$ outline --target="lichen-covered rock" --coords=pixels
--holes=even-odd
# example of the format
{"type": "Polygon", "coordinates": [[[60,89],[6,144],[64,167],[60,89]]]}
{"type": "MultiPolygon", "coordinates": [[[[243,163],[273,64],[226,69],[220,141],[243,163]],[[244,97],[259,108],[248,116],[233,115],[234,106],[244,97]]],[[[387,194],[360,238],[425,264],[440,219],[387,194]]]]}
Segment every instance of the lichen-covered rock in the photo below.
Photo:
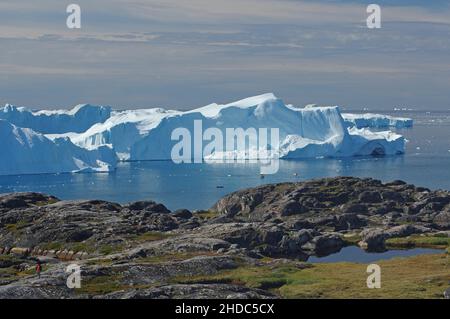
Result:
{"type": "Polygon", "coordinates": [[[346,177],[338,177],[303,182],[266,185],[233,193],[218,201],[207,214],[185,210],[170,212],[164,205],[151,201],[142,201],[125,205],[104,201],[60,201],[54,197],[36,193],[0,194],[0,268],[8,268],[0,273],[0,298],[204,298],[257,298],[274,297],[266,291],[234,285],[234,282],[204,281],[201,276],[222,274],[222,271],[231,271],[243,265],[277,267],[272,261],[288,260],[292,262],[305,261],[312,255],[323,256],[337,252],[360,235],[362,248],[373,251],[386,250],[385,241],[390,238],[405,237],[418,234],[446,234],[450,229],[450,193],[446,191],[433,191],[398,181],[384,184],[378,180],[346,177]],[[88,286],[82,293],[67,289],[65,268],[70,262],[82,265],[83,283],[88,286]],[[40,278],[32,274],[23,276],[24,270],[31,274],[38,258],[45,266],[40,278]],[[100,283],[101,293],[94,286],[100,283]],[[174,277],[180,284],[174,284],[174,277]]]}
{"type": "Polygon", "coordinates": [[[264,290],[235,285],[225,284],[178,284],[174,285],[170,285],[126,292],[118,292],[96,297],[96,298],[100,299],[175,299],[179,298],[188,299],[273,299],[277,297],[271,293],[264,290]]]}
{"type": "Polygon", "coordinates": [[[362,240],[359,244],[361,247],[369,251],[382,251],[386,250],[385,245],[385,240],[387,239],[396,237],[397,238],[405,237],[416,234],[428,233],[432,230],[424,226],[405,225],[401,225],[386,229],[372,229],[364,230],[361,234],[362,240]]]}
{"type": "Polygon", "coordinates": [[[312,252],[318,256],[325,256],[337,252],[343,248],[345,244],[341,237],[336,234],[328,234],[315,237],[309,242],[303,245],[302,248],[303,250],[312,252]]]}

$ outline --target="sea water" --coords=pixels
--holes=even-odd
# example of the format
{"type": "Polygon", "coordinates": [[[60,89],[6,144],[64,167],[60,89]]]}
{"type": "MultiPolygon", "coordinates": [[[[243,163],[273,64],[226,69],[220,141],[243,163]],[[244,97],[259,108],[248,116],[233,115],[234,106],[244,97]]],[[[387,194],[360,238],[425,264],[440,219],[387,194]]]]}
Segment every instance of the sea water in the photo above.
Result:
{"type": "Polygon", "coordinates": [[[409,140],[405,155],[385,157],[372,157],[337,159],[319,159],[280,161],[280,171],[274,175],[268,175],[262,180],[259,173],[260,167],[259,163],[209,164],[175,164],[170,161],[149,161],[120,163],[115,172],[99,174],[61,174],[0,176],[0,193],[33,191],[47,193],[62,199],[100,199],[122,203],[140,200],[152,200],[163,203],[170,209],[186,208],[192,210],[209,208],[221,197],[236,190],[270,183],[303,181],[313,178],[344,176],[370,177],[388,181],[400,179],[410,183],[434,189],[450,189],[450,112],[410,111],[408,112],[391,112],[393,116],[412,117],[415,121],[414,127],[410,129],[396,130],[409,140]]]}

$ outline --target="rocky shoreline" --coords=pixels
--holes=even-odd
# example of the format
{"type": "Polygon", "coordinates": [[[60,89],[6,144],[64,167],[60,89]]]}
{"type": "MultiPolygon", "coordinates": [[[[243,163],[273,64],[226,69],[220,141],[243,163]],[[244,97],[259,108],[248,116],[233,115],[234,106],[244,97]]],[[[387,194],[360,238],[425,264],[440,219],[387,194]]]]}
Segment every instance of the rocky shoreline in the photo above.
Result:
{"type": "MultiPolygon", "coordinates": [[[[393,246],[416,246],[448,248],[450,232],[450,192],[442,190],[435,191],[398,181],[383,184],[379,180],[339,177],[302,182],[267,185],[235,192],[219,200],[210,210],[193,212],[186,210],[170,211],[163,205],[148,200],[124,205],[103,201],[62,201],[52,196],[34,193],[23,193],[0,195],[0,298],[272,298],[285,297],[279,292],[287,289],[289,281],[264,279],[256,285],[249,279],[234,279],[243,268],[280,270],[288,267],[294,272],[311,272],[312,266],[305,261],[311,256],[325,256],[340,251],[344,246],[357,245],[368,251],[384,251],[393,246]],[[82,289],[69,289],[66,285],[66,266],[71,263],[80,264],[82,271],[82,289]],[[44,270],[40,278],[34,275],[34,264],[38,258],[44,263],[44,270]]],[[[437,273],[439,286],[429,288],[444,291],[450,284],[450,270],[446,254],[437,263],[442,262],[442,272],[437,273]]]]}

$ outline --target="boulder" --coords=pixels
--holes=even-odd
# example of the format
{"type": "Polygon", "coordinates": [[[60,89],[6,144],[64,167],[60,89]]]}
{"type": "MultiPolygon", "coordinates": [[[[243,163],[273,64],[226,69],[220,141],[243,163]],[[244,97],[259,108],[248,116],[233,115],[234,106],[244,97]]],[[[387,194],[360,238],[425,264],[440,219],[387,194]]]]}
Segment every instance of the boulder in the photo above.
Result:
{"type": "Polygon", "coordinates": [[[29,248],[12,247],[9,253],[12,254],[20,256],[28,256],[30,253],[31,252],[29,248]]]}
{"type": "Polygon", "coordinates": [[[368,229],[370,230],[366,230],[361,233],[362,240],[358,243],[360,247],[368,251],[375,252],[381,252],[386,250],[385,247],[385,242],[386,236],[385,232],[381,229],[368,229]]]}
{"type": "Polygon", "coordinates": [[[69,232],[66,241],[69,242],[81,242],[88,239],[94,235],[93,231],[89,229],[79,229],[69,232]]]}
{"type": "Polygon", "coordinates": [[[283,255],[290,256],[299,255],[297,254],[302,253],[302,246],[313,239],[313,238],[319,234],[318,232],[312,229],[305,229],[294,233],[286,234],[282,239],[279,245],[281,251],[283,255]]]}
{"type": "Polygon", "coordinates": [[[431,229],[422,226],[406,225],[401,225],[386,229],[371,229],[365,230],[361,232],[362,241],[358,244],[364,249],[370,251],[378,252],[386,250],[385,245],[385,240],[390,238],[394,238],[405,237],[415,234],[427,233],[431,231],[431,229]]]}
{"type": "Polygon", "coordinates": [[[366,205],[362,204],[349,203],[351,204],[346,204],[341,206],[340,209],[343,214],[365,214],[368,212],[368,208],[366,205]]]}
{"type": "Polygon", "coordinates": [[[335,227],[335,231],[349,230],[362,228],[363,227],[367,225],[367,222],[359,217],[357,214],[344,214],[342,215],[336,216],[335,227]]]}
{"type": "Polygon", "coordinates": [[[363,191],[359,196],[359,201],[363,203],[378,203],[382,201],[382,195],[377,191],[363,191]]]}
{"type": "Polygon", "coordinates": [[[293,200],[286,203],[282,204],[279,211],[280,211],[281,216],[289,216],[297,214],[301,214],[306,212],[309,210],[305,207],[303,206],[298,202],[293,200]]]}
{"type": "Polygon", "coordinates": [[[132,211],[144,211],[154,213],[159,213],[166,214],[170,213],[170,209],[169,211],[164,205],[156,203],[157,202],[151,201],[140,201],[136,202],[133,202],[126,206],[124,206],[132,211]]]}
{"type": "Polygon", "coordinates": [[[303,245],[302,249],[310,252],[317,256],[325,256],[340,251],[344,247],[345,243],[339,235],[335,234],[328,234],[315,237],[309,242],[303,245]]]}
{"type": "Polygon", "coordinates": [[[277,297],[268,291],[258,289],[245,287],[240,285],[220,284],[176,284],[174,285],[168,285],[164,286],[124,292],[124,291],[112,293],[102,296],[96,298],[101,299],[173,299],[181,296],[187,299],[260,299],[272,299],[277,297]]]}
{"type": "Polygon", "coordinates": [[[185,209],[179,209],[181,210],[176,210],[173,214],[174,217],[176,218],[185,219],[189,219],[193,216],[191,212],[189,210],[185,209]]]}
{"type": "Polygon", "coordinates": [[[38,193],[30,192],[28,193],[18,193],[6,194],[0,195],[0,209],[11,209],[24,208],[29,207],[33,205],[44,205],[49,203],[53,203],[59,201],[56,197],[50,196],[44,194],[38,193]]]}

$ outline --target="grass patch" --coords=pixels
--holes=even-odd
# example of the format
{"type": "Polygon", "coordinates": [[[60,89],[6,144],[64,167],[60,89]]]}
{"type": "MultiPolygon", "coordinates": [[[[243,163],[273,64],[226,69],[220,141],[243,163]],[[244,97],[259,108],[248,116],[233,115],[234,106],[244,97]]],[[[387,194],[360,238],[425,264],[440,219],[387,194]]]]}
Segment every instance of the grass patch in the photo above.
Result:
{"type": "Polygon", "coordinates": [[[4,278],[15,277],[17,274],[17,270],[12,267],[7,267],[9,268],[0,268],[0,278],[4,278]]]}
{"type": "Polygon", "coordinates": [[[233,270],[221,272],[215,275],[209,276],[198,276],[182,278],[182,277],[174,278],[174,282],[186,284],[201,283],[209,282],[234,284],[243,285],[250,287],[270,290],[274,288],[278,288],[288,283],[289,278],[286,274],[290,273],[294,267],[284,266],[277,268],[266,266],[252,267],[242,266],[233,270]]]}
{"type": "Polygon", "coordinates": [[[95,247],[92,242],[91,242],[85,241],[87,242],[80,242],[72,244],[69,245],[70,249],[68,250],[71,250],[75,252],[75,253],[80,252],[84,252],[91,253],[95,252],[95,247]]]}
{"type": "Polygon", "coordinates": [[[20,230],[31,225],[29,222],[22,220],[21,220],[14,224],[6,224],[5,227],[9,232],[16,233],[20,232],[20,230]]]}
{"type": "Polygon", "coordinates": [[[51,242],[44,244],[40,245],[40,248],[44,250],[56,250],[54,251],[63,250],[65,248],[65,244],[61,242],[51,242]]]}
{"type": "Polygon", "coordinates": [[[54,204],[58,202],[59,201],[55,199],[51,199],[47,201],[39,201],[35,203],[35,207],[36,206],[40,207],[49,205],[54,204]]]}
{"type": "MultiPolygon", "coordinates": [[[[13,266],[6,268],[0,268],[0,279],[6,281],[6,282],[11,281],[16,281],[24,277],[26,277],[36,275],[35,269],[35,265],[31,264],[29,264],[26,270],[21,271],[13,266]]],[[[46,265],[42,265],[42,273],[50,268],[46,265]]]]}
{"type": "Polygon", "coordinates": [[[111,259],[100,258],[96,258],[94,259],[90,259],[86,261],[86,265],[92,266],[90,265],[105,266],[111,266],[113,263],[111,259]]]}
{"type": "Polygon", "coordinates": [[[212,211],[198,211],[193,213],[193,216],[197,217],[203,220],[208,220],[219,216],[220,215],[218,212],[212,211]]]}
{"type": "Polygon", "coordinates": [[[121,251],[124,249],[124,244],[107,244],[99,247],[99,253],[103,255],[108,255],[120,252],[121,251]]]}
{"type": "Polygon", "coordinates": [[[110,293],[116,291],[123,290],[129,287],[121,283],[121,280],[124,278],[120,275],[110,275],[106,276],[98,276],[93,278],[82,280],[80,289],[76,289],[77,294],[82,294],[97,295],[110,293]]]}
{"type": "Polygon", "coordinates": [[[44,244],[40,245],[40,248],[44,250],[56,250],[54,251],[65,250],[74,251],[75,253],[80,252],[84,252],[91,253],[95,251],[95,248],[92,243],[86,242],[73,243],[57,242],[51,242],[44,244]]]}
{"type": "Polygon", "coordinates": [[[102,245],[97,248],[95,244],[92,240],[88,240],[84,242],[51,242],[43,244],[38,247],[44,250],[52,250],[59,251],[64,250],[73,251],[74,253],[81,252],[85,252],[89,254],[95,253],[98,250],[102,254],[110,254],[119,251],[124,248],[122,244],[112,245],[102,245]]]}
{"type": "Polygon", "coordinates": [[[10,255],[0,255],[0,261],[15,261],[17,260],[17,256],[9,254],[10,255]]]}
{"type": "Polygon", "coordinates": [[[400,258],[378,262],[382,270],[382,289],[368,289],[366,283],[368,274],[366,272],[367,264],[345,263],[315,264],[310,268],[300,269],[292,265],[278,267],[266,266],[243,266],[233,270],[224,271],[212,276],[203,276],[180,278],[174,279],[180,283],[188,283],[212,281],[240,284],[250,287],[261,288],[274,292],[284,298],[417,298],[442,298],[444,290],[448,288],[450,273],[449,257],[444,254],[438,255],[425,255],[406,258],[400,258]]]}
{"type": "Polygon", "coordinates": [[[408,248],[417,247],[430,248],[445,249],[450,247],[450,237],[445,237],[438,235],[432,235],[424,236],[418,235],[414,235],[402,238],[393,238],[386,240],[386,246],[392,248],[408,248]]]}
{"type": "Polygon", "coordinates": [[[17,274],[17,270],[16,269],[12,267],[7,267],[9,268],[0,268],[0,286],[12,282],[17,281],[19,278],[17,274]]]}
{"type": "Polygon", "coordinates": [[[355,233],[353,234],[345,234],[342,238],[346,246],[353,246],[358,244],[362,239],[360,235],[361,234],[355,233]]]}
{"type": "Polygon", "coordinates": [[[143,263],[147,263],[152,264],[168,262],[177,262],[186,260],[199,256],[214,256],[218,255],[214,252],[207,252],[201,251],[203,252],[172,252],[164,255],[156,256],[149,256],[140,258],[136,260],[136,262],[143,263]]]}
{"type": "Polygon", "coordinates": [[[131,240],[137,241],[138,242],[142,242],[157,241],[165,239],[170,237],[173,235],[162,232],[148,232],[141,234],[131,238],[131,240]]]}
{"type": "MultiPolygon", "coordinates": [[[[17,275],[17,276],[21,277],[25,277],[33,275],[38,275],[36,274],[35,265],[31,265],[29,268],[23,271],[18,272],[17,275]]],[[[49,268],[50,267],[44,264],[41,264],[41,272],[44,272],[48,270],[49,268]]]]}

